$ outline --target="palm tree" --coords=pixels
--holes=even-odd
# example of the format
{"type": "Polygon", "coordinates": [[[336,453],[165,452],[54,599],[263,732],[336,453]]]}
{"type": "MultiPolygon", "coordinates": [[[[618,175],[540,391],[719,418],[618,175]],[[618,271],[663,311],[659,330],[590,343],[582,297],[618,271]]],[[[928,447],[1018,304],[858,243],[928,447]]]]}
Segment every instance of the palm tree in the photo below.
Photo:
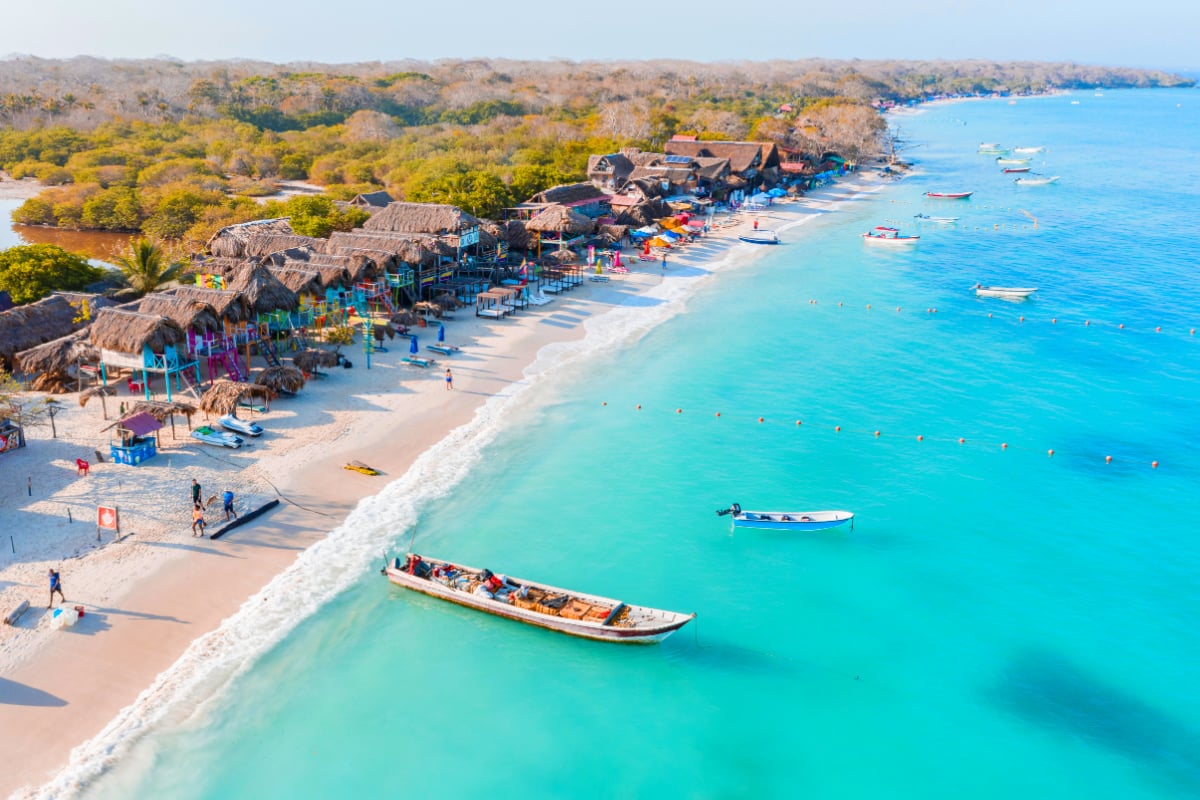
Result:
{"type": "Polygon", "coordinates": [[[127,253],[115,259],[116,265],[122,273],[130,287],[142,295],[149,293],[178,278],[186,264],[178,260],[167,263],[170,254],[165,251],[157,240],[140,238],[131,242],[127,253]]]}

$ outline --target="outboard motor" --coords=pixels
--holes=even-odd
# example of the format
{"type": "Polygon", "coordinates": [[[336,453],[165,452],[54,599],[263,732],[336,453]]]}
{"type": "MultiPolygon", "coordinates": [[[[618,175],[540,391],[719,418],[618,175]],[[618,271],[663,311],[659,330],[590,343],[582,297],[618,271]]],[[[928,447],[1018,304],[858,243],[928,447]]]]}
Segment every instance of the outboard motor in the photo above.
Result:
{"type": "Polygon", "coordinates": [[[735,503],[729,508],[715,511],[718,516],[724,516],[732,514],[741,514],[741,508],[739,504],[735,503]]]}

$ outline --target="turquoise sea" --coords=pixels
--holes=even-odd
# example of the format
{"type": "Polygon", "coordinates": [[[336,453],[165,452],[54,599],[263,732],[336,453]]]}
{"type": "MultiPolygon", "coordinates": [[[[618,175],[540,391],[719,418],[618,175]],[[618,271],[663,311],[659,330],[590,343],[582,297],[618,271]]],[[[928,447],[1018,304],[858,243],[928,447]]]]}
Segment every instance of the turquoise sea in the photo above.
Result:
{"type": "Polygon", "coordinates": [[[64,782],[86,781],[96,763],[117,763],[85,791],[86,797],[299,798],[514,794],[533,797],[1174,798],[1200,796],[1199,594],[1200,364],[1200,295],[1194,210],[1200,200],[1200,92],[1167,89],[953,103],[891,118],[917,168],[912,175],[780,234],[786,245],[724,268],[673,304],[642,300],[585,346],[478,425],[477,431],[359,509],[347,527],[303,558],[310,577],[275,586],[259,620],[287,638],[234,631],[216,639],[182,677],[157,688],[64,782]],[[403,551],[415,523],[416,551],[699,617],[662,645],[638,648],[586,642],[507,622],[389,587],[377,570],[381,550],[403,551]],[[857,514],[853,531],[797,536],[737,532],[712,512],[734,500],[749,508],[846,508],[857,514]],[[1062,177],[1054,186],[1020,188],[977,148],[982,141],[1047,148],[1033,157],[1036,172],[1062,177]],[[919,226],[920,244],[904,254],[863,247],[858,234],[879,223],[912,228],[919,212],[960,216],[955,226],[919,226]],[[1024,304],[975,298],[975,282],[1040,287],[1024,304]],[[924,201],[927,191],[974,190],[970,201],[924,201]]]}

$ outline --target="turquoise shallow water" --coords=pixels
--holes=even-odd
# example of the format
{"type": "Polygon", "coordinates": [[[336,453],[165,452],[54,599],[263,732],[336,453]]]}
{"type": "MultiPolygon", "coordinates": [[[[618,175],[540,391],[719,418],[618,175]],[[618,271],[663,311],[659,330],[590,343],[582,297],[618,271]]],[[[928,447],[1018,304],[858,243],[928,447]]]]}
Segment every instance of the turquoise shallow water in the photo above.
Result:
{"type": "MultiPolygon", "coordinates": [[[[896,119],[918,173],[806,224],[760,260],[719,272],[678,315],[632,342],[597,354],[527,392],[454,492],[420,505],[416,550],[699,617],[660,647],[629,648],[579,641],[495,619],[389,587],[373,570],[357,570],[349,587],[201,702],[177,709],[88,792],[92,797],[167,796],[178,798],[381,796],[490,790],[556,797],[1010,797],[1171,798],[1200,795],[1200,700],[1190,684],[1200,655],[1196,598],[1199,342],[1188,330],[1200,325],[1191,214],[1200,193],[1195,141],[1200,104],[1194,91],[1153,91],[952,104],[896,119]],[[712,511],[736,500],[748,507],[849,508],[857,514],[854,531],[800,537],[732,532],[712,511]],[[1055,186],[1019,189],[975,149],[981,141],[1046,146],[1034,169],[1063,177],[1055,186]],[[865,250],[857,234],[885,221],[909,226],[918,211],[961,216],[954,228],[925,227],[913,253],[865,250]],[[974,298],[974,282],[1041,287],[1022,305],[974,298]],[[967,202],[923,202],[925,190],[974,189],[967,202]]],[[[382,497],[356,524],[386,529],[402,499],[382,497]]]]}

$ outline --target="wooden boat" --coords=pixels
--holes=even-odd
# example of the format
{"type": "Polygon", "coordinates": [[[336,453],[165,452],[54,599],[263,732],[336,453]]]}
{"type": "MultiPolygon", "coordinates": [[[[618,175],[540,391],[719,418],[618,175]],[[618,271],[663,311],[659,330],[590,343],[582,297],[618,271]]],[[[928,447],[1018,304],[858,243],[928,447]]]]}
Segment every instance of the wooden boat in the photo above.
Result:
{"type": "Polygon", "coordinates": [[[256,437],[261,436],[264,431],[262,427],[256,424],[239,418],[232,414],[227,414],[218,418],[218,423],[223,427],[236,433],[252,437],[256,437]]]}
{"type": "Polygon", "coordinates": [[[402,561],[399,557],[381,571],[392,583],[440,599],[509,619],[579,637],[601,641],[648,644],[661,641],[693,619],[696,614],[686,614],[633,605],[609,598],[587,594],[517,578],[495,576],[489,571],[412,554],[402,561]]]}
{"type": "Polygon", "coordinates": [[[1039,186],[1051,184],[1059,180],[1059,176],[1030,176],[1015,179],[1015,183],[1022,186],[1039,186]]]}
{"type": "Polygon", "coordinates": [[[192,430],[190,436],[205,444],[236,449],[241,447],[244,440],[236,435],[215,429],[209,426],[202,426],[192,430]]]}
{"type": "Polygon", "coordinates": [[[968,199],[973,193],[971,190],[966,192],[926,192],[925,196],[930,198],[941,199],[968,199]]]}
{"type": "Polygon", "coordinates": [[[377,476],[382,473],[378,470],[358,461],[351,461],[344,465],[344,469],[361,473],[362,474],[373,476],[377,476]]]}
{"type": "Polygon", "coordinates": [[[919,213],[914,216],[915,219],[925,222],[929,222],[945,224],[953,223],[958,221],[959,217],[926,215],[926,214],[919,213]]]}
{"type": "Polygon", "coordinates": [[[1020,167],[1007,167],[1002,170],[1003,173],[1027,173],[1031,170],[1029,166],[1022,166],[1020,167]]]}
{"type": "Polygon", "coordinates": [[[1024,299],[1037,290],[1035,287],[1017,287],[985,286],[977,283],[974,288],[976,295],[982,297],[994,297],[1006,299],[1024,299]]]}
{"type": "Polygon", "coordinates": [[[781,242],[774,231],[764,229],[760,229],[738,236],[739,240],[747,243],[769,245],[776,245],[781,242]]]}
{"type": "Polygon", "coordinates": [[[1018,147],[1013,149],[1012,152],[1016,154],[1021,154],[1028,155],[1040,153],[1045,150],[1045,146],[1038,146],[1034,147],[1018,147]]]}
{"type": "Polygon", "coordinates": [[[904,245],[915,244],[919,239],[919,235],[901,235],[898,229],[882,226],[878,226],[862,235],[864,242],[872,244],[904,245]]]}
{"type": "Polygon", "coordinates": [[[996,164],[1004,166],[1017,166],[1028,165],[1032,159],[1022,158],[1011,158],[997,157],[996,164]]]}
{"type": "Polygon", "coordinates": [[[719,516],[731,515],[735,528],[795,531],[812,531],[823,530],[839,526],[852,521],[854,516],[852,512],[841,510],[811,511],[755,511],[743,510],[737,503],[729,508],[716,511],[719,516]]]}

